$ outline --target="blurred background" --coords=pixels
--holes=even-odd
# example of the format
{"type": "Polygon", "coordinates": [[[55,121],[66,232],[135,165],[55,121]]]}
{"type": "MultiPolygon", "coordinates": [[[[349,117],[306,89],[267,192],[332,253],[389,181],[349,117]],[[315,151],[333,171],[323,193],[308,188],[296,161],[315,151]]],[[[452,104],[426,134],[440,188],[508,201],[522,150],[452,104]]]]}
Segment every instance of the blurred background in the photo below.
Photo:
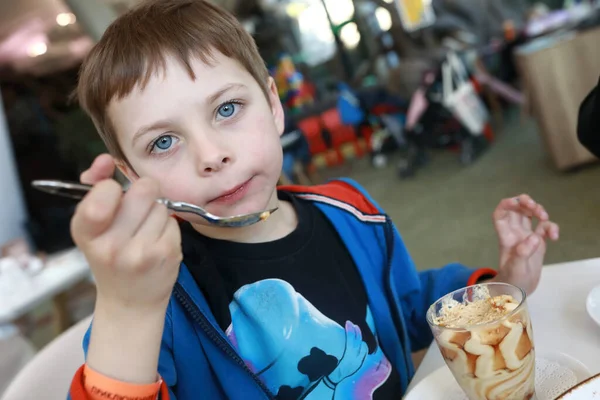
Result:
{"type": "MultiPolygon", "coordinates": [[[[544,204],[562,230],[560,243],[550,246],[546,260],[551,263],[596,257],[600,215],[600,171],[591,155],[576,142],[577,111],[580,103],[597,82],[600,71],[600,9],[596,1],[547,0],[213,0],[235,14],[254,37],[277,85],[286,110],[286,131],[282,139],[285,157],[280,183],[316,184],[337,176],[350,176],[363,185],[394,219],[419,269],[426,269],[457,261],[472,266],[496,267],[497,245],[490,215],[500,199],[526,192],[544,204]]],[[[77,83],[78,68],[84,56],[116,17],[134,5],[136,0],[4,0],[0,2],[0,190],[2,202],[0,220],[0,395],[18,372],[39,350],[68,328],[92,314],[95,288],[84,260],[73,247],[68,228],[76,203],[32,190],[30,182],[35,179],[57,179],[75,181],[97,155],[106,151],[90,120],[70,97],[77,83]]]]}

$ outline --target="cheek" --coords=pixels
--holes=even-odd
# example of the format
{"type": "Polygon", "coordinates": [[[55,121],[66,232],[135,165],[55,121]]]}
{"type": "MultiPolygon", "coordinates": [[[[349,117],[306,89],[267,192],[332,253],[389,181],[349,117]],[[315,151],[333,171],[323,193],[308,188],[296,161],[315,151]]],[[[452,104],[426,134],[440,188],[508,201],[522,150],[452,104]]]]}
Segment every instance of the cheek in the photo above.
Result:
{"type": "Polygon", "coordinates": [[[194,202],[194,196],[190,192],[189,188],[194,187],[185,178],[176,176],[166,179],[160,181],[161,192],[163,196],[175,201],[194,202]]]}
{"type": "Polygon", "coordinates": [[[189,173],[189,169],[181,162],[175,164],[171,164],[167,167],[159,162],[151,165],[143,165],[140,172],[140,176],[148,177],[154,179],[159,182],[161,190],[161,196],[166,197],[172,200],[181,201],[193,202],[194,197],[190,189],[195,187],[192,181],[194,175],[189,173]]]}
{"type": "Polygon", "coordinates": [[[245,153],[254,161],[263,164],[281,163],[282,155],[280,136],[278,135],[276,127],[272,118],[262,116],[257,118],[249,125],[254,127],[252,131],[247,135],[240,150],[245,153]]]}

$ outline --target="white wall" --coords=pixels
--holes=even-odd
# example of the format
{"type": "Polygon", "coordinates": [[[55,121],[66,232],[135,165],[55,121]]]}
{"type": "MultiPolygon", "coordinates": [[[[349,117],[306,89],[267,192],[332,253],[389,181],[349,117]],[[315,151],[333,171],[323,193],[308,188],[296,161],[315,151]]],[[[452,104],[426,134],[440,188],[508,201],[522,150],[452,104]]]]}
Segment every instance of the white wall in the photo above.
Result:
{"type": "Polygon", "coordinates": [[[66,0],[65,2],[76,16],[79,23],[94,41],[98,41],[102,36],[108,27],[117,17],[116,11],[111,8],[104,1],[98,0],[66,0]]]}
{"type": "Polygon", "coordinates": [[[26,235],[24,225],[26,219],[26,212],[13,154],[12,145],[9,134],[4,112],[4,107],[0,97],[0,246],[11,240],[26,235]]]}

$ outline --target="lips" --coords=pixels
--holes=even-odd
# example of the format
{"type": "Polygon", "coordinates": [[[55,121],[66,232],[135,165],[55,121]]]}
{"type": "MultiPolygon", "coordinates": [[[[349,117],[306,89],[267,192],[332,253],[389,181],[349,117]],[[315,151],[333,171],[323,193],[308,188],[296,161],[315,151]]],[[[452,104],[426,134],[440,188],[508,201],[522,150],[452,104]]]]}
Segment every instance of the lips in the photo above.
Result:
{"type": "Polygon", "coordinates": [[[213,204],[232,204],[242,199],[245,195],[251,182],[252,178],[242,184],[224,192],[220,195],[209,202],[213,204]]]}

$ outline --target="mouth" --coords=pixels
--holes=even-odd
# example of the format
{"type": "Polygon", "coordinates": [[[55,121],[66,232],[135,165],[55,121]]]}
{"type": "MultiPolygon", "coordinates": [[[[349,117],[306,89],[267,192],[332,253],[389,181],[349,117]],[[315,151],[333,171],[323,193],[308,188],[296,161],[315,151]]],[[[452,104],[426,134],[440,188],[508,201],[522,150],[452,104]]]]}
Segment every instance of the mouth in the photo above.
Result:
{"type": "Polygon", "coordinates": [[[243,198],[247,192],[250,184],[253,178],[251,178],[242,184],[224,192],[217,197],[209,201],[209,204],[223,204],[223,205],[235,203],[243,198]]]}

